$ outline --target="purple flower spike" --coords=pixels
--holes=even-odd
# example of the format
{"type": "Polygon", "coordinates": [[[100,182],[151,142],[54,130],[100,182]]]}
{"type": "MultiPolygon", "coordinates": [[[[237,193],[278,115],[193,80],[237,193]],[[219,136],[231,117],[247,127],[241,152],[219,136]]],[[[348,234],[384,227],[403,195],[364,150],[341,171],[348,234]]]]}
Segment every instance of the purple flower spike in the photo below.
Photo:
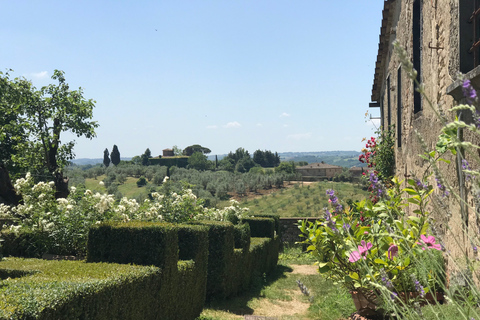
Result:
{"type": "Polygon", "coordinates": [[[462,86],[463,95],[464,95],[468,102],[470,104],[474,103],[477,97],[477,94],[475,90],[471,84],[470,80],[466,79],[468,80],[465,80],[462,86]]]}

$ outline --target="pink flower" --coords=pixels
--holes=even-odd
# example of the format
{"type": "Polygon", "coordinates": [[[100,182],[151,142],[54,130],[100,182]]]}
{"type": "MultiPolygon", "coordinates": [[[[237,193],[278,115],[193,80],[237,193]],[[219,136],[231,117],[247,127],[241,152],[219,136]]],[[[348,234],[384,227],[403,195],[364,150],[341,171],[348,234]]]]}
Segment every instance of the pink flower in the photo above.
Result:
{"type": "Polygon", "coordinates": [[[349,262],[353,262],[351,263],[358,261],[363,256],[364,260],[365,259],[367,258],[365,257],[368,253],[368,250],[373,246],[371,242],[367,243],[363,240],[361,241],[361,245],[358,246],[358,251],[354,251],[350,254],[349,261],[349,262]]]}
{"type": "Polygon", "coordinates": [[[422,247],[422,250],[428,249],[432,249],[441,250],[441,248],[440,244],[436,244],[435,241],[436,241],[434,236],[430,236],[426,237],[425,235],[421,235],[421,241],[424,243],[417,242],[417,244],[424,245],[424,244],[428,247],[422,247]]]}
{"type": "Polygon", "coordinates": [[[389,248],[387,252],[388,259],[393,260],[393,257],[398,256],[398,246],[392,243],[389,248]]]}

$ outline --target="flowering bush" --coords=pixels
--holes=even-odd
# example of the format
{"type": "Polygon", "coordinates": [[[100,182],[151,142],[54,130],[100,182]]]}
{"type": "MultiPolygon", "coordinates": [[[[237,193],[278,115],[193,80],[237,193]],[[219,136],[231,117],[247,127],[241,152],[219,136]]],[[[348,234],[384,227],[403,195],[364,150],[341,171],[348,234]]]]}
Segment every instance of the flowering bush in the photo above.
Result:
{"type": "MultiPolygon", "coordinates": [[[[333,190],[327,190],[331,209],[325,209],[324,217],[312,223],[303,221],[299,226],[308,248],[318,261],[319,271],[334,281],[343,285],[351,291],[357,291],[368,293],[373,291],[380,295],[383,289],[391,299],[396,299],[399,293],[413,291],[420,285],[415,275],[417,262],[427,258],[433,253],[427,251],[442,250],[434,236],[429,233],[429,214],[425,209],[428,203],[428,197],[433,191],[432,187],[412,179],[407,181],[409,187],[400,190],[401,182],[393,178],[393,187],[382,191],[373,190],[379,194],[376,204],[369,199],[364,200],[351,207],[343,208],[333,190]],[[407,216],[403,210],[407,204],[403,203],[402,199],[408,199],[408,204],[417,206],[414,216],[407,216]]],[[[423,294],[429,292],[428,281],[438,280],[438,274],[427,274],[421,286],[423,294]]]]}
{"type": "Polygon", "coordinates": [[[359,161],[367,164],[368,168],[371,168],[378,175],[380,179],[388,183],[393,178],[395,166],[394,133],[394,127],[392,124],[388,129],[377,131],[377,137],[371,137],[367,142],[365,146],[362,150],[362,153],[359,157],[359,161]]]}
{"type": "Polygon", "coordinates": [[[36,236],[37,244],[50,253],[63,254],[81,254],[85,252],[87,236],[90,227],[94,224],[109,220],[114,220],[127,222],[131,220],[154,221],[161,221],[177,223],[193,220],[214,220],[238,222],[245,215],[248,209],[240,208],[238,202],[232,201],[231,206],[221,209],[210,209],[203,207],[203,199],[198,199],[193,193],[189,185],[185,184],[180,192],[172,191],[168,177],[164,179],[161,192],[155,192],[151,194],[151,198],[139,203],[134,199],[123,198],[116,202],[114,195],[94,193],[90,190],[83,190],[71,186],[70,195],[66,198],[55,199],[54,183],[40,182],[35,184],[30,174],[27,174],[25,178],[18,179],[14,185],[15,189],[23,198],[23,204],[11,207],[0,204],[0,216],[18,218],[19,225],[3,226],[13,232],[18,233],[24,231],[33,232],[36,236]]]}

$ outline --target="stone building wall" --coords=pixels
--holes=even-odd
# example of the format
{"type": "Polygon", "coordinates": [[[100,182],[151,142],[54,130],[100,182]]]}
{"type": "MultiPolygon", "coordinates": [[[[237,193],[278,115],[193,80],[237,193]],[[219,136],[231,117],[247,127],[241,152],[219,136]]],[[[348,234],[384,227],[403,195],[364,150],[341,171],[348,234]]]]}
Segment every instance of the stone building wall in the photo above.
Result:
{"type": "MultiPolygon", "coordinates": [[[[459,71],[459,33],[458,12],[459,0],[399,0],[395,1],[386,1],[387,15],[388,22],[386,30],[381,32],[384,36],[384,46],[388,46],[387,50],[378,50],[382,68],[376,70],[376,74],[381,73],[380,81],[375,80],[380,89],[372,94],[372,101],[377,101],[382,108],[382,122],[386,127],[388,120],[388,92],[390,93],[391,123],[395,125],[396,139],[401,139],[401,146],[395,145],[396,174],[401,180],[410,177],[422,177],[430,168],[428,162],[418,156],[434,149],[442,124],[436,115],[434,109],[444,113],[451,120],[454,115],[448,110],[457,103],[450,93],[459,71]],[[421,82],[425,85],[426,96],[421,99],[422,110],[414,113],[414,84],[408,77],[398,57],[393,51],[393,41],[397,40],[413,60],[413,22],[414,1],[420,1],[422,13],[420,23],[421,36],[420,43],[421,82]],[[397,119],[398,96],[400,95],[403,108],[400,123],[397,119]],[[399,92],[398,69],[402,70],[400,77],[401,88],[399,92]],[[401,127],[402,135],[398,137],[397,127],[401,127]],[[390,81],[388,88],[387,77],[390,81]]],[[[435,230],[454,260],[466,253],[473,254],[469,236],[463,231],[467,221],[470,226],[468,232],[472,235],[477,232],[475,212],[467,209],[467,217],[462,217],[459,204],[452,196],[445,199],[437,189],[433,196],[432,216],[435,220],[435,230]]],[[[440,163],[440,169],[444,174],[444,179],[458,192],[460,187],[458,181],[456,159],[447,155],[450,164],[440,163]]],[[[435,179],[431,176],[430,183],[436,187],[435,179]]],[[[449,264],[450,269],[459,263],[449,264]]],[[[474,205],[473,200],[469,197],[468,202],[474,205]]],[[[466,184],[467,194],[471,186],[466,184]]],[[[465,139],[474,139],[467,135],[465,139]]]]}

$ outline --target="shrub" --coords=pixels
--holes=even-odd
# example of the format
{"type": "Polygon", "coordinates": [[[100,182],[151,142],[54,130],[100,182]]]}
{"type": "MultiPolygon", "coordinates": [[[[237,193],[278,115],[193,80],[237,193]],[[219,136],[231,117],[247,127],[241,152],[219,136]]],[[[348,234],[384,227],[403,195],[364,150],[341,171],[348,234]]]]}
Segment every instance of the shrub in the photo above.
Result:
{"type": "Polygon", "coordinates": [[[147,183],[147,181],[145,177],[142,176],[137,180],[136,185],[137,183],[137,187],[141,187],[146,185],[147,183]]]}

